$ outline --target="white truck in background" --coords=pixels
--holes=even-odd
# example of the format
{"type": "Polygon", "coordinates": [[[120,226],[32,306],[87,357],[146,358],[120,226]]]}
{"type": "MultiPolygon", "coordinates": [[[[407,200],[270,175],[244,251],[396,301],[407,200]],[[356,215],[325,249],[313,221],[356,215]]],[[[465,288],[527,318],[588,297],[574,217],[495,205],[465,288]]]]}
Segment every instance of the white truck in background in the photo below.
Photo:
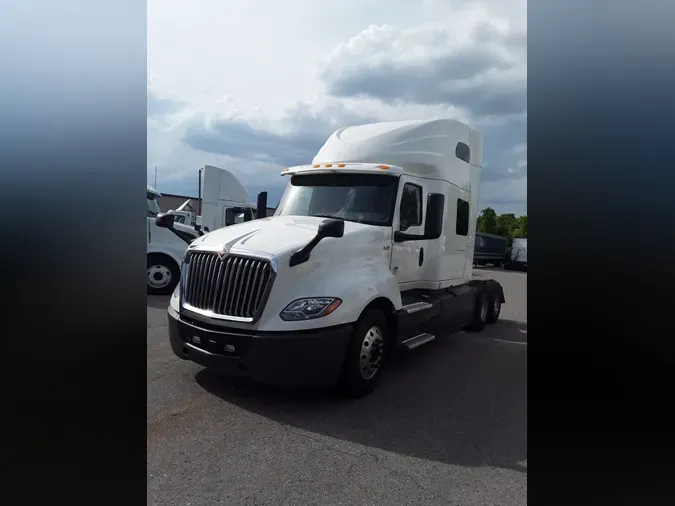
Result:
{"type": "MultiPolygon", "coordinates": [[[[311,164],[283,169],[282,174],[290,179],[274,216],[267,218],[259,198],[259,219],[210,232],[191,243],[182,264],[181,280],[169,301],[168,316],[171,349],[179,357],[233,375],[243,375],[261,382],[287,385],[340,386],[355,398],[372,392],[379,382],[385,362],[396,349],[414,349],[442,335],[465,328],[479,330],[498,319],[505,294],[498,281],[472,278],[478,197],[482,168],[482,134],[459,122],[447,119],[426,121],[398,121],[341,128],[330,136],[311,164]]],[[[173,229],[173,217],[169,214],[157,217],[157,225],[173,229]]]]}
{"type": "Polygon", "coordinates": [[[198,214],[196,210],[192,207],[192,199],[188,199],[175,210],[171,210],[171,212],[175,217],[175,222],[185,224],[190,226],[201,225],[201,220],[198,220],[198,214]]]}
{"type": "Polygon", "coordinates": [[[206,231],[211,231],[224,227],[256,219],[256,204],[251,201],[245,188],[235,175],[228,171],[214,166],[206,165],[203,169],[202,175],[201,216],[201,224],[206,231]]]}
{"type": "Polygon", "coordinates": [[[506,266],[508,268],[522,268],[527,269],[527,238],[514,238],[512,243],[512,247],[509,259],[506,266]]]}
{"type": "Polygon", "coordinates": [[[149,185],[147,185],[147,293],[155,295],[170,294],[174,289],[180,277],[180,267],[188,245],[205,232],[255,219],[255,209],[243,185],[230,171],[207,165],[203,169],[201,185],[204,194],[201,200],[202,214],[198,216],[191,207],[191,200],[187,200],[176,210],[168,211],[174,216],[175,226],[171,229],[157,227],[155,218],[161,212],[157,200],[162,195],[149,185]]]}
{"type": "Polygon", "coordinates": [[[180,266],[188,244],[200,236],[200,232],[196,227],[177,222],[171,230],[156,225],[156,217],[161,211],[157,201],[162,195],[149,185],[147,185],[147,281],[147,294],[164,294],[171,293],[175,287],[180,277],[180,266]]]}

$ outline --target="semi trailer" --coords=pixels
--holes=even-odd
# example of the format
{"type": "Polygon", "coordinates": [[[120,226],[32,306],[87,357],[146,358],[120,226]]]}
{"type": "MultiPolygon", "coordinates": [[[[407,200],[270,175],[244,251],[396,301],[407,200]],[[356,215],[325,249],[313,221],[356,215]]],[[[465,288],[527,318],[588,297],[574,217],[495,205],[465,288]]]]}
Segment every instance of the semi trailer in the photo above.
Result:
{"type": "Polygon", "coordinates": [[[474,255],[474,265],[485,265],[489,263],[496,267],[501,267],[506,258],[508,238],[502,236],[480,232],[476,232],[474,255]]]}
{"type": "MultiPolygon", "coordinates": [[[[472,277],[478,196],[482,167],[482,136],[478,131],[451,119],[387,122],[340,128],[329,137],[310,164],[286,168],[280,175],[290,178],[274,215],[266,218],[260,201],[258,219],[207,233],[190,244],[183,261],[180,282],[171,296],[167,312],[171,347],[176,356],[234,376],[244,376],[259,382],[290,386],[340,386],[346,394],[359,398],[375,390],[388,359],[398,350],[412,350],[451,332],[466,328],[479,331],[487,324],[496,323],[505,299],[502,287],[497,281],[472,277]]],[[[157,217],[157,225],[172,228],[174,220],[170,214],[157,217]]]]}

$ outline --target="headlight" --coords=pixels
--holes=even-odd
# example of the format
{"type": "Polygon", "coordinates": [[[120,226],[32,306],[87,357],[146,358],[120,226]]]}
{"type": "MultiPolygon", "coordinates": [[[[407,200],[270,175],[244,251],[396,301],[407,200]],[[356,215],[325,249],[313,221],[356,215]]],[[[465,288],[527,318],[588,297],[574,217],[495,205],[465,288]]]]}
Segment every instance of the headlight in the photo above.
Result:
{"type": "Polygon", "coordinates": [[[323,297],[317,298],[306,298],[297,300],[289,304],[280,314],[280,318],[285,321],[298,321],[314,319],[326,316],[338,308],[342,301],[337,298],[323,297]]]}

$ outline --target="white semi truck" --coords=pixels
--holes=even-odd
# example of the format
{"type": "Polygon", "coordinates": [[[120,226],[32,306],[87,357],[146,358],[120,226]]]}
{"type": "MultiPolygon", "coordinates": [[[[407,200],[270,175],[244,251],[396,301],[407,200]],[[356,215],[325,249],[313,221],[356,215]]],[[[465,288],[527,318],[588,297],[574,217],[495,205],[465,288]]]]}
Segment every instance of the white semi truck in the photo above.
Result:
{"type": "Polygon", "coordinates": [[[175,226],[170,229],[157,227],[155,220],[160,211],[157,200],[162,195],[149,185],[147,185],[147,294],[171,294],[180,279],[180,267],[188,245],[204,232],[255,219],[255,209],[244,187],[233,173],[207,164],[200,175],[200,182],[204,195],[200,202],[201,216],[187,210],[191,200],[188,200],[176,210],[168,211],[174,216],[175,226]]]}
{"type": "MultiPolygon", "coordinates": [[[[259,219],[208,233],[193,242],[186,253],[179,284],[171,297],[168,312],[171,348],[178,357],[233,375],[247,376],[257,381],[292,386],[339,386],[356,398],[370,393],[378,384],[385,361],[397,349],[413,349],[448,333],[465,328],[478,330],[497,320],[505,297],[501,285],[493,280],[473,279],[472,272],[478,197],[482,166],[482,134],[455,120],[440,120],[387,122],[343,128],[332,134],[309,165],[286,168],[281,174],[290,178],[276,212],[269,219],[259,207],[259,219]]],[[[173,217],[166,215],[158,217],[157,224],[171,229],[173,217]]]]}
{"type": "Polygon", "coordinates": [[[147,294],[170,294],[174,289],[180,277],[180,266],[189,243],[199,237],[200,231],[193,226],[176,222],[170,230],[156,225],[156,218],[161,211],[157,201],[162,195],[149,185],[147,185],[147,282],[147,294]]]}

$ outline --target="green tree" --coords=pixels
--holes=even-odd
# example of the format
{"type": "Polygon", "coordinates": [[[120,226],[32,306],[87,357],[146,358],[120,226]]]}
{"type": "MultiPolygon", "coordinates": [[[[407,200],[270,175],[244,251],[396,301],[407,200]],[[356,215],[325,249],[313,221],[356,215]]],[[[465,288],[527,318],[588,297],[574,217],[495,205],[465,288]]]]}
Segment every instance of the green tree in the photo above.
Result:
{"type": "Polygon", "coordinates": [[[500,235],[509,239],[508,244],[510,245],[513,238],[527,238],[527,215],[517,217],[512,213],[508,213],[497,215],[493,209],[488,207],[483,209],[477,220],[476,230],[479,232],[500,235]]]}
{"type": "Polygon", "coordinates": [[[527,215],[524,215],[517,218],[515,222],[514,227],[512,231],[512,238],[527,238],[527,234],[528,222],[527,215]]]}
{"type": "Polygon", "coordinates": [[[496,234],[501,236],[508,237],[512,237],[513,230],[514,230],[517,219],[513,213],[504,213],[506,214],[501,214],[496,217],[496,234]]]}
{"type": "Polygon", "coordinates": [[[477,230],[484,233],[495,234],[497,233],[497,213],[490,207],[483,209],[477,220],[477,230]]]}

